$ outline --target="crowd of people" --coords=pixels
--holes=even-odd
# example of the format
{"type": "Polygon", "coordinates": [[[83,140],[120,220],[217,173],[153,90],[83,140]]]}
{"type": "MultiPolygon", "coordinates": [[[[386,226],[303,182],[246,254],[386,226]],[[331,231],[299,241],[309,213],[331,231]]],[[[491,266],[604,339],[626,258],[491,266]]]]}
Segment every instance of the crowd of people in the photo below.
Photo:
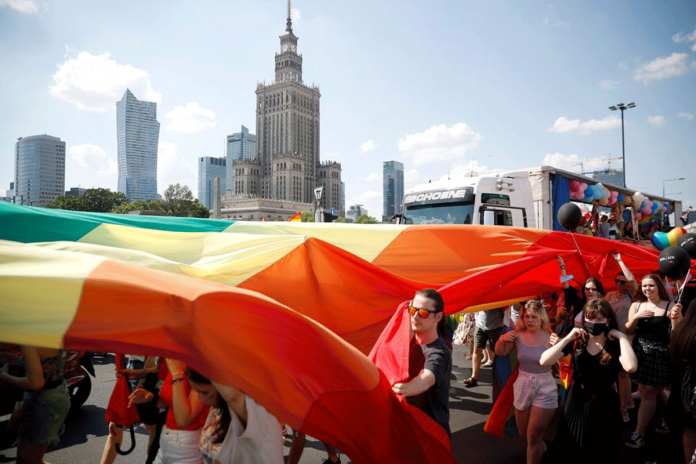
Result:
{"type": "MultiPolygon", "coordinates": [[[[685,312],[661,274],[651,273],[637,281],[618,254],[613,256],[621,270],[614,276],[615,290],[607,294],[601,280],[588,278],[579,291],[570,285],[564,262],[559,256],[560,276],[558,292],[550,292],[515,306],[508,316],[503,308],[481,311],[463,319],[457,329],[460,339],[472,342],[473,374],[463,382],[466,387],[477,386],[488,343],[492,352],[487,356],[507,357],[515,350],[519,372],[513,386],[515,423],[519,432],[527,441],[526,463],[555,462],[620,462],[622,447],[642,448],[651,423],[657,432],[678,434],[683,444],[684,462],[694,464],[696,443],[696,299],[685,312]],[[543,438],[560,406],[557,382],[559,361],[572,365],[572,384],[565,395],[556,435],[549,448],[543,438]],[[635,396],[639,398],[635,429],[628,440],[622,443],[623,424],[629,422],[635,396]]],[[[131,383],[130,405],[138,405],[139,414],[149,433],[148,463],[283,463],[284,434],[277,419],[248,395],[234,386],[216,383],[178,360],[131,356],[127,367],[116,372],[131,383]]],[[[449,404],[450,383],[452,376],[452,353],[443,298],[435,289],[417,291],[407,308],[412,333],[409,378],[393,383],[393,392],[404,397],[407,403],[422,410],[442,428],[443,435],[451,440],[449,404]]],[[[19,429],[17,463],[41,463],[48,445],[57,442],[70,406],[61,367],[63,357],[61,351],[23,346],[20,360],[26,368],[21,376],[10,372],[6,363],[0,370],[0,380],[24,389],[26,406],[19,429]]],[[[101,464],[113,464],[124,434],[121,424],[111,423],[101,464]]],[[[341,462],[337,452],[327,444],[328,458],[323,462],[341,462]]]]}

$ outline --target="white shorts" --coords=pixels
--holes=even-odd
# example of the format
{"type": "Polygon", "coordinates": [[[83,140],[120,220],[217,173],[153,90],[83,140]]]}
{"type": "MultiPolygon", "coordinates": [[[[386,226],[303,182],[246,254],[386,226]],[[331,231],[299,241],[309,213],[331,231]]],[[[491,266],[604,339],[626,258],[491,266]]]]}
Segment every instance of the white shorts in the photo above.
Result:
{"type": "Polygon", "coordinates": [[[519,410],[524,410],[532,406],[545,409],[554,409],[558,407],[558,391],[556,382],[551,372],[540,374],[530,374],[519,370],[519,375],[513,386],[514,394],[514,407],[519,410]]]}
{"type": "Polygon", "coordinates": [[[199,447],[199,442],[200,430],[191,431],[181,430],[173,430],[169,429],[165,426],[162,430],[160,440],[160,448],[154,461],[155,464],[202,464],[202,458],[199,447]]]}

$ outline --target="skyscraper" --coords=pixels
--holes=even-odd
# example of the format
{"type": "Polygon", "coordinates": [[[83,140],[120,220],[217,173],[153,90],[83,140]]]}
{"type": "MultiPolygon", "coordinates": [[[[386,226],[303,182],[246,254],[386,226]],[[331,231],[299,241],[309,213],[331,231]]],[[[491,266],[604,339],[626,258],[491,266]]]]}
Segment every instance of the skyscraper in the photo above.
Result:
{"type": "Polygon", "coordinates": [[[220,178],[220,191],[222,196],[226,190],[226,159],[223,157],[219,158],[209,157],[200,157],[198,165],[199,169],[198,176],[198,201],[209,209],[214,208],[214,181],[216,177],[220,178]]]}
{"type": "Polygon", "coordinates": [[[404,194],[404,168],[403,163],[396,161],[387,161],[383,163],[383,217],[389,218],[401,212],[401,208],[404,194]]]}
{"type": "Polygon", "coordinates": [[[138,100],[128,88],[123,97],[117,104],[118,177],[118,191],[124,193],[129,200],[148,200],[157,198],[157,156],[160,125],[156,118],[156,103],[138,100]]]}
{"type": "MultiPolygon", "coordinates": [[[[256,156],[256,135],[250,134],[248,129],[244,126],[241,126],[241,132],[232,134],[227,136],[226,154],[227,162],[227,169],[226,178],[229,182],[226,182],[227,188],[232,188],[232,165],[235,160],[253,160],[256,156]]],[[[220,188],[224,195],[226,190],[220,188]]]]}
{"type": "Polygon", "coordinates": [[[65,150],[66,144],[58,138],[44,134],[35,136],[21,137],[17,140],[15,147],[15,169],[14,194],[15,202],[26,205],[45,206],[58,196],[64,195],[65,177],[65,150]]]}

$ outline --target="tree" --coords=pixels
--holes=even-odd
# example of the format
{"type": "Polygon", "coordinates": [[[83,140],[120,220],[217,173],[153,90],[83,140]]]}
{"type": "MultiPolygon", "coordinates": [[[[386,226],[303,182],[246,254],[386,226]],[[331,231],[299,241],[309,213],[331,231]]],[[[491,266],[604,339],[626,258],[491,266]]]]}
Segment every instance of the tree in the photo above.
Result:
{"type": "Polygon", "coordinates": [[[52,208],[77,211],[98,212],[108,212],[117,207],[128,202],[125,194],[121,192],[114,192],[109,189],[102,188],[88,189],[80,196],[70,195],[59,196],[47,206],[52,208]]]}
{"type": "Polygon", "coordinates": [[[146,210],[162,212],[168,216],[206,218],[210,216],[209,210],[195,199],[189,188],[181,185],[177,183],[169,186],[164,193],[164,200],[136,200],[113,209],[112,212],[119,214],[126,214],[131,211],[146,210]]]}
{"type": "Polygon", "coordinates": [[[166,214],[168,213],[168,209],[162,200],[134,200],[134,201],[120,205],[112,210],[111,212],[117,214],[127,214],[132,211],[160,211],[166,214]]]}
{"type": "Polygon", "coordinates": [[[165,191],[163,196],[165,201],[170,203],[174,202],[178,200],[184,200],[193,201],[194,199],[193,195],[188,186],[178,184],[170,184],[168,188],[165,191]]]}
{"type": "Polygon", "coordinates": [[[314,213],[310,211],[301,211],[301,221],[304,222],[314,222],[314,213]]]}
{"type": "Polygon", "coordinates": [[[354,222],[354,223],[359,224],[376,224],[377,220],[373,217],[369,216],[365,214],[362,214],[358,216],[354,222]]]}
{"type": "Polygon", "coordinates": [[[346,223],[346,221],[345,217],[339,217],[334,221],[337,223],[346,223]]]}

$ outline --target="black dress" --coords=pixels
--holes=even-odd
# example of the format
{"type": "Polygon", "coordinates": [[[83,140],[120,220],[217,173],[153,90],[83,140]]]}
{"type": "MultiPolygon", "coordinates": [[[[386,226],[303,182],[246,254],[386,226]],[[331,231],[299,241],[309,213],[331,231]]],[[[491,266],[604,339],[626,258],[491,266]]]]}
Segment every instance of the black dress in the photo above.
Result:
{"type": "MultiPolygon", "coordinates": [[[[599,363],[603,352],[592,356],[583,346],[582,350],[576,351],[573,357],[573,383],[569,391],[557,433],[550,452],[556,462],[592,464],[620,462],[622,441],[621,431],[623,427],[618,393],[613,389],[619,374],[623,369],[618,359],[618,349],[611,351],[617,353],[606,366],[599,363]]],[[[614,344],[607,340],[607,344],[614,344]]]]}

